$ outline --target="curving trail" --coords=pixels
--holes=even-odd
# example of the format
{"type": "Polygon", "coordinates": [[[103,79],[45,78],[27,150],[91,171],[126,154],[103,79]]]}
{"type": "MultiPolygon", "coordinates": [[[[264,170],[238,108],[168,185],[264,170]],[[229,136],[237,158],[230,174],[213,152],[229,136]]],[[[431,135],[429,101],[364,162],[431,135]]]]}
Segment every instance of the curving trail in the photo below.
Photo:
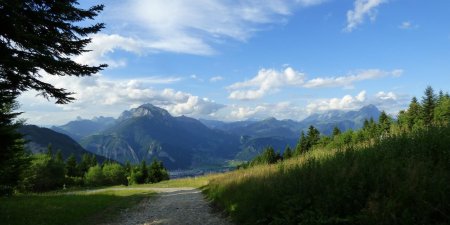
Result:
{"type": "MultiPolygon", "coordinates": [[[[208,224],[215,225],[227,225],[232,223],[218,214],[216,213],[212,213],[212,209],[205,200],[200,190],[193,188],[141,188],[143,189],[158,192],[156,196],[144,200],[136,206],[126,211],[122,212],[118,219],[114,222],[105,224],[103,225],[154,225],[158,224],[173,225],[183,225],[181,224],[192,225],[208,224]]],[[[102,190],[94,190],[98,192],[102,190]]]]}

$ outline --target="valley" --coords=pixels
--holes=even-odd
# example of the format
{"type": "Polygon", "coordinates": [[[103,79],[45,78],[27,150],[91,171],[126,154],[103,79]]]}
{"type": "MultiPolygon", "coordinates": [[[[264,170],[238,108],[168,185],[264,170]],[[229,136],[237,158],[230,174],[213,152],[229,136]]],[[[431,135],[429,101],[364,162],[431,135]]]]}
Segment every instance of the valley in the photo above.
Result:
{"type": "Polygon", "coordinates": [[[155,158],[162,161],[169,170],[179,172],[172,172],[173,177],[197,175],[212,172],[231,169],[237,164],[232,161],[243,162],[250,160],[261,153],[264,148],[272,146],[281,154],[287,146],[294,148],[300,136],[301,131],[306,131],[310,125],[314,125],[323,135],[329,135],[335,126],[344,131],[351,129],[358,129],[362,127],[364,120],[377,119],[381,112],[373,105],[366,106],[356,111],[329,111],[322,114],[314,114],[301,121],[287,120],[278,120],[274,118],[270,118],[258,121],[248,121],[226,122],[190,118],[183,116],[175,117],[165,110],[149,104],[145,104],[136,108],[124,111],[117,119],[98,116],[92,120],[82,119],[72,121],[64,125],[50,127],[55,133],[60,132],[59,136],[67,135],[73,139],[71,145],[79,144],[79,152],[67,150],[69,145],[58,144],[62,139],[58,136],[47,135],[46,139],[38,136],[37,129],[42,134],[49,131],[44,128],[25,126],[22,131],[29,142],[28,147],[33,152],[44,152],[50,143],[56,149],[62,149],[64,158],[72,151],[79,159],[85,151],[96,155],[101,159],[113,160],[123,164],[127,162],[136,164],[144,160],[148,162],[155,158]]]}

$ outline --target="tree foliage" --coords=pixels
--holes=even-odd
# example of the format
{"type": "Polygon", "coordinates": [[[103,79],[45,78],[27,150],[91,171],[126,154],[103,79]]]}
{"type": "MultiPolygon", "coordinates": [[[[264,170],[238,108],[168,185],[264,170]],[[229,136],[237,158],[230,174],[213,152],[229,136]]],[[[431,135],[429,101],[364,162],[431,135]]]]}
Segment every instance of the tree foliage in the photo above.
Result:
{"type": "Polygon", "coordinates": [[[22,172],[27,166],[29,162],[29,159],[24,149],[24,142],[22,139],[22,135],[15,130],[22,124],[14,119],[21,113],[14,112],[18,107],[18,106],[14,99],[18,93],[0,90],[0,163],[0,195],[4,195],[11,194],[13,190],[17,185],[22,172]]]}
{"type": "Polygon", "coordinates": [[[63,163],[56,160],[47,154],[35,154],[32,158],[30,167],[24,172],[22,183],[22,188],[27,191],[40,192],[47,191],[59,188],[62,188],[65,181],[65,167],[63,163]]]}
{"type": "Polygon", "coordinates": [[[61,1],[22,0],[24,1],[0,1],[0,20],[2,24],[0,28],[0,71],[0,90],[23,91],[31,89],[37,91],[46,98],[52,97],[56,99],[56,103],[64,104],[74,100],[70,93],[66,90],[45,82],[40,79],[44,74],[62,76],[87,76],[96,73],[107,65],[91,66],[74,62],[73,57],[88,51],[84,48],[92,40],[86,36],[99,32],[105,25],[101,23],[82,27],[80,22],[96,17],[103,9],[103,5],[96,5],[86,10],[77,7],[77,0],[61,1]]]}

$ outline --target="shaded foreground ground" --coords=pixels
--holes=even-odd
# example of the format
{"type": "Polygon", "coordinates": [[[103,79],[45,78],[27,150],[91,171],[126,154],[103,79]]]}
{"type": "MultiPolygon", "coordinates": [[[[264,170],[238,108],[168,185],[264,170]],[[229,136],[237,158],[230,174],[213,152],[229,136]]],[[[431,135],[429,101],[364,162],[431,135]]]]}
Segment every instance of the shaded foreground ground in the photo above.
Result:
{"type": "Polygon", "coordinates": [[[232,224],[218,213],[212,213],[211,208],[205,200],[199,189],[182,187],[180,188],[144,188],[159,193],[151,198],[146,198],[137,205],[121,213],[117,220],[113,222],[102,224],[105,225],[142,225],[165,224],[190,224],[194,225],[201,224],[208,224],[221,225],[232,224]]]}

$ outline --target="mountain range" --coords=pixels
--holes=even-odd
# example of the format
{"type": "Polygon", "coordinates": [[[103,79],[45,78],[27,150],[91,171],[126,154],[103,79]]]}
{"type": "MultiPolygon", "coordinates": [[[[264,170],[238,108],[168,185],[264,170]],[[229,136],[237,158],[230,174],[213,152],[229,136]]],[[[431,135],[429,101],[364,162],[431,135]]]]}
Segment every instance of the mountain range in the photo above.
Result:
{"type": "MultiPolygon", "coordinates": [[[[23,125],[18,130],[23,136],[26,141],[25,145],[27,150],[34,154],[41,153],[46,153],[48,150],[48,146],[51,145],[54,154],[60,149],[63,159],[67,158],[73,153],[79,162],[83,154],[94,154],[84,149],[79,143],[78,143],[70,137],[66,135],[47,128],[44,128],[33,125],[23,125]]],[[[96,159],[100,162],[107,160],[105,156],[96,155],[96,159]]]]}
{"type": "Polygon", "coordinates": [[[138,163],[143,160],[150,161],[154,158],[160,159],[170,169],[212,168],[226,166],[230,160],[250,160],[269,145],[280,151],[288,146],[294,147],[301,131],[306,131],[310,125],[316,126],[322,134],[330,135],[335,125],[344,131],[348,129],[357,129],[362,127],[364,119],[374,118],[376,120],[381,112],[373,105],[366,106],[356,111],[346,111],[334,110],[319,114],[313,114],[301,121],[287,120],[278,120],[274,118],[269,118],[257,121],[253,120],[230,122],[189,118],[185,116],[172,116],[168,111],[150,104],[145,104],[136,108],[124,111],[117,119],[106,117],[97,117],[92,120],[78,120],[72,121],[62,126],[53,126],[52,130],[66,134],[79,143],[86,150],[95,154],[124,163],[128,161],[132,163],[138,163]]]}

